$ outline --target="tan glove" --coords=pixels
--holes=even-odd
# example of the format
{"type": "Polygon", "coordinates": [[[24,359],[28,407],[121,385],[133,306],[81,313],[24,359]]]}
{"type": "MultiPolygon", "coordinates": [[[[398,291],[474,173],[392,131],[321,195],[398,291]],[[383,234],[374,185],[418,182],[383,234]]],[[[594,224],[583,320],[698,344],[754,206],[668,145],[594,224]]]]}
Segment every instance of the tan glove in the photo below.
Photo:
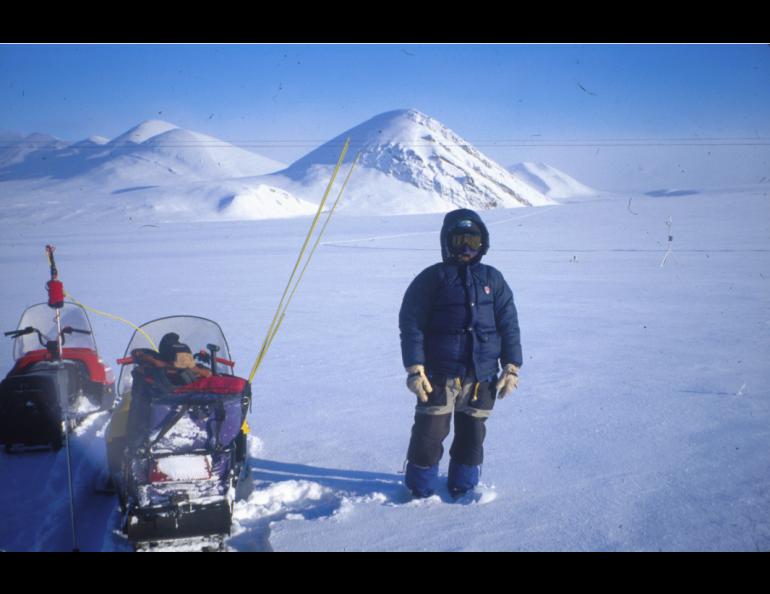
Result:
{"type": "Polygon", "coordinates": [[[211,377],[211,370],[198,366],[195,362],[192,353],[181,352],[176,354],[176,358],[173,366],[175,369],[188,370],[198,377],[211,377]]]}
{"type": "Polygon", "coordinates": [[[177,352],[176,355],[175,361],[173,365],[175,368],[182,369],[192,369],[196,367],[196,364],[193,357],[192,353],[182,352],[177,352]]]}
{"type": "Polygon", "coordinates": [[[519,368],[513,364],[510,363],[505,365],[501,376],[496,385],[496,389],[498,393],[498,399],[502,399],[518,387],[518,374],[519,368]]]}
{"type": "Polygon", "coordinates": [[[406,384],[407,384],[408,389],[416,395],[420,401],[424,403],[428,401],[428,394],[432,393],[433,389],[425,373],[424,365],[415,365],[406,368],[408,375],[406,384]]]}

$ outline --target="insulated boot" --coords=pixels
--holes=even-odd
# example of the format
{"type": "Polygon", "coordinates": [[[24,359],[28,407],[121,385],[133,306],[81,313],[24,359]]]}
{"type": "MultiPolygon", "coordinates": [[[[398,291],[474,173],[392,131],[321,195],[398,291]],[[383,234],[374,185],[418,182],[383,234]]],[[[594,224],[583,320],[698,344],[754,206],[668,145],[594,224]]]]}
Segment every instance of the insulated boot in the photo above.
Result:
{"type": "Polygon", "coordinates": [[[406,467],[405,484],[416,498],[426,498],[431,496],[435,493],[434,483],[438,475],[438,465],[429,467],[419,466],[409,462],[406,467]]]}
{"type": "Polygon", "coordinates": [[[463,496],[466,493],[474,488],[479,483],[480,470],[480,466],[474,466],[457,463],[453,460],[450,460],[448,475],[448,487],[451,495],[456,499],[463,496]]]}

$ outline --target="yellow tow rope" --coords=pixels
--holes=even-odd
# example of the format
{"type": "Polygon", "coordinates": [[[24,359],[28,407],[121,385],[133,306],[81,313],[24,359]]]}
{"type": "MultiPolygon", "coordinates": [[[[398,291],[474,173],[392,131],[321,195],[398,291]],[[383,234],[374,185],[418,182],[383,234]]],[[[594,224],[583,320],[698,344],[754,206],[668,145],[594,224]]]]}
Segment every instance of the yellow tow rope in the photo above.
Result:
{"type": "Polygon", "coordinates": [[[317,248],[329,222],[343,194],[352,173],[357,163],[361,153],[359,152],[356,157],[341,188],[333,206],[330,210],[322,227],[300,273],[284,306],[277,323],[270,336],[267,344],[257,361],[257,369],[259,368],[265,355],[269,349],[275,336],[280,328],[289,305],[317,248]]]}
{"type": "Polygon", "coordinates": [[[252,368],[248,379],[251,383],[283,321],[288,306],[300,282],[324,231],[338,203],[353,170],[358,160],[360,153],[356,158],[341,189],[336,201],[333,207],[328,214],[325,222],[297,280],[292,288],[292,283],[320,217],[321,213],[349,147],[350,139],[348,138],[345,143],[337,163],[333,171],[331,179],[325,191],[302,247],[290,277],[257,357],[252,368]]]}
{"type": "Polygon", "coordinates": [[[142,329],[131,322],[119,316],[92,308],[75,299],[70,293],[65,292],[65,295],[73,302],[86,310],[101,316],[121,322],[131,327],[145,337],[153,349],[157,351],[157,348],[150,336],[142,329]]]}

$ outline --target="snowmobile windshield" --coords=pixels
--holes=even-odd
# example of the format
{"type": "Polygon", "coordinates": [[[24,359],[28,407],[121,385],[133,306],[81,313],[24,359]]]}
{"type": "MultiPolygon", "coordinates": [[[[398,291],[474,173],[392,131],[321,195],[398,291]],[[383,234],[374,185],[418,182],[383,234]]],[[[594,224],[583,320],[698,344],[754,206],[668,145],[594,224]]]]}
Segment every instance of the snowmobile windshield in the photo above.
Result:
{"type": "MultiPolygon", "coordinates": [[[[193,316],[173,316],[155,320],[142,325],[134,333],[125,353],[125,357],[129,357],[133,350],[138,348],[157,350],[162,338],[169,333],[177,333],[180,342],[190,347],[192,353],[196,354],[202,352],[209,354],[209,345],[215,345],[219,349],[216,353],[217,359],[230,360],[229,347],[220,326],[214,321],[204,318],[193,316]]],[[[118,384],[118,394],[123,395],[130,392],[132,384],[132,371],[135,365],[127,364],[122,367],[118,384]]],[[[233,375],[233,371],[230,366],[223,364],[217,364],[217,375],[233,375]]]]}
{"type": "MultiPolygon", "coordinates": [[[[89,319],[84,309],[78,305],[67,302],[61,309],[61,326],[62,330],[69,327],[75,330],[87,331],[89,334],[78,332],[65,333],[63,337],[65,348],[85,348],[97,351],[89,319]]],[[[55,317],[55,310],[46,303],[41,303],[30,307],[22,314],[18,329],[30,327],[34,328],[42,334],[45,340],[53,341],[57,340],[57,327],[55,317]]],[[[14,360],[19,360],[29,352],[44,349],[39,340],[38,334],[34,332],[19,337],[14,340],[14,360]]]]}

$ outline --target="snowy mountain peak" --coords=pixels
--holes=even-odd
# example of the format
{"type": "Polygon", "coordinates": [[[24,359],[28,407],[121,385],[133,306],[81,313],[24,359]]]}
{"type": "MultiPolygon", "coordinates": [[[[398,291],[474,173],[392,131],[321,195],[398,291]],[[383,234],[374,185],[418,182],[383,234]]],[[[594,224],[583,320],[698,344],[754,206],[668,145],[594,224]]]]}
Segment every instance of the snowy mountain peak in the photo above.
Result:
{"type": "Polygon", "coordinates": [[[362,165],[375,153],[381,152],[381,147],[399,147],[404,152],[416,145],[422,145],[435,140],[431,133],[440,131],[445,135],[452,134],[450,130],[434,119],[413,108],[390,111],[377,115],[339,135],[294,163],[290,168],[301,170],[311,165],[335,165],[345,140],[351,138],[351,151],[362,151],[362,165]]]}
{"type": "Polygon", "coordinates": [[[102,136],[95,135],[79,141],[72,144],[70,148],[87,148],[100,147],[106,145],[111,141],[107,138],[102,136]]]}
{"type": "Polygon", "coordinates": [[[63,144],[63,141],[49,134],[39,133],[33,133],[26,136],[22,141],[31,145],[35,144],[40,145],[46,145],[63,144]]]}
{"type": "Polygon", "coordinates": [[[389,144],[401,144],[405,145],[416,144],[425,136],[424,129],[450,131],[439,122],[416,109],[410,108],[386,112],[372,118],[349,132],[355,141],[359,142],[364,146],[370,147],[374,145],[389,144]]]}
{"type": "Polygon", "coordinates": [[[67,143],[51,135],[39,133],[34,133],[24,136],[11,133],[4,133],[0,138],[0,169],[17,166],[32,156],[42,160],[48,159],[53,153],[66,147],[67,143]]]}
{"type": "Polygon", "coordinates": [[[583,184],[567,174],[554,167],[541,162],[536,163],[530,162],[523,162],[507,168],[512,174],[550,198],[568,198],[595,195],[598,191],[583,184]]]}
{"type": "Polygon", "coordinates": [[[132,128],[125,133],[115,138],[109,143],[113,146],[119,146],[127,144],[140,144],[158,135],[179,128],[175,125],[161,120],[147,120],[132,128]]]}
{"type": "Polygon", "coordinates": [[[318,177],[321,169],[335,164],[346,137],[351,139],[351,155],[361,151],[360,167],[363,171],[355,176],[380,186],[380,195],[358,191],[357,203],[350,203],[344,208],[368,212],[423,212],[444,211],[459,207],[481,209],[552,204],[551,200],[540,192],[513,176],[439,121],[414,108],[409,108],[382,113],[343,133],[291,165],[283,174],[297,182],[318,177]],[[419,204],[416,195],[399,200],[398,194],[407,195],[409,187],[429,195],[419,204]],[[393,188],[383,199],[384,185],[393,188]],[[394,187],[392,181],[400,182],[401,192],[394,187]],[[375,182],[375,172],[386,178],[375,182]]]}
{"type": "Polygon", "coordinates": [[[267,174],[285,168],[284,164],[240,148],[216,138],[181,128],[171,123],[159,120],[146,120],[110,141],[100,136],[93,136],[72,144],[67,144],[50,137],[42,135],[27,138],[14,144],[10,149],[0,151],[0,180],[25,179],[49,179],[51,184],[76,179],[79,189],[88,186],[111,192],[127,188],[157,186],[187,182],[217,180],[267,174]]]}
{"type": "Polygon", "coordinates": [[[231,146],[226,142],[211,136],[189,130],[178,128],[172,128],[154,135],[145,140],[142,144],[148,147],[206,147],[217,146],[222,147],[231,146]]]}

